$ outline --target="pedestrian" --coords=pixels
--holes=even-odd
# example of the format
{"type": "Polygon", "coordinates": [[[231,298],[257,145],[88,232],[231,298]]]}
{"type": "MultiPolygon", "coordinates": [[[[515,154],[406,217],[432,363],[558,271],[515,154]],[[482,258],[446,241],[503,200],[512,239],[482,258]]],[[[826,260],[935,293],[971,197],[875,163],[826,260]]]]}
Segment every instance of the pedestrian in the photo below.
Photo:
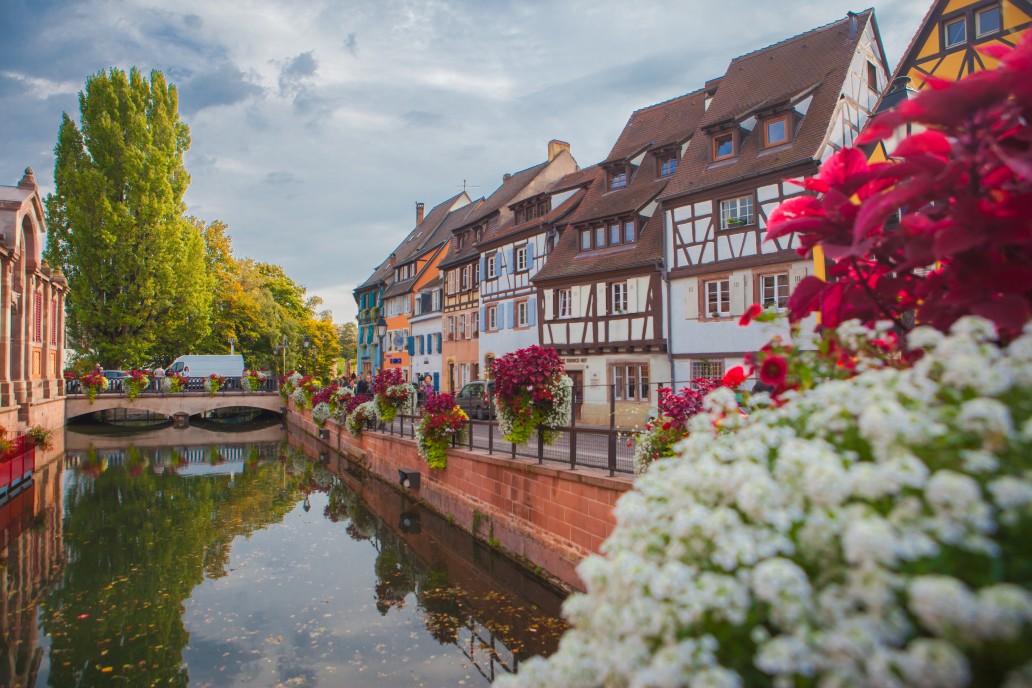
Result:
{"type": "Polygon", "coordinates": [[[185,378],[190,376],[190,370],[189,366],[185,366],[183,370],[182,374],[185,378]]]}
{"type": "Polygon", "coordinates": [[[156,393],[163,393],[163,383],[165,376],[165,372],[163,367],[159,365],[154,369],[153,378],[156,393]]]}
{"type": "Polygon", "coordinates": [[[370,394],[370,385],[368,381],[371,375],[367,374],[365,379],[360,379],[357,383],[355,392],[358,394],[370,394]]]}

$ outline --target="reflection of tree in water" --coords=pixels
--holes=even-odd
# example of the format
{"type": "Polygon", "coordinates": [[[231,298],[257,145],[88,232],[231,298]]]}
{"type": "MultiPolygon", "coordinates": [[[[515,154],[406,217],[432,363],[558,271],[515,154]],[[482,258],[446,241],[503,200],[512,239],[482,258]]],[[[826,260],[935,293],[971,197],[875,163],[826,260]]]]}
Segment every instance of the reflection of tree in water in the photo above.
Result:
{"type": "Polygon", "coordinates": [[[457,595],[458,591],[451,586],[447,570],[443,568],[430,568],[421,578],[416,595],[418,607],[424,611],[424,622],[431,635],[442,644],[455,644],[458,639],[458,630],[462,625],[463,610],[457,595]]]}
{"type": "Polygon", "coordinates": [[[280,464],[264,464],[236,475],[211,475],[191,477],[134,470],[144,458],[130,451],[126,465],[72,476],[67,492],[64,539],[69,561],[63,583],[50,594],[42,614],[42,626],[51,639],[50,683],[55,686],[136,685],[187,685],[189,678],[181,654],[190,637],[182,625],[183,602],[204,577],[223,576],[231,540],[281,520],[299,499],[298,481],[284,474],[280,464]]]}
{"type": "Polygon", "coordinates": [[[390,607],[402,608],[406,596],[416,590],[416,568],[414,559],[406,548],[393,536],[380,539],[379,551],[374,566],[377,581],[375,587],[376,606],[381,615],[386,615],[390,607]]]}

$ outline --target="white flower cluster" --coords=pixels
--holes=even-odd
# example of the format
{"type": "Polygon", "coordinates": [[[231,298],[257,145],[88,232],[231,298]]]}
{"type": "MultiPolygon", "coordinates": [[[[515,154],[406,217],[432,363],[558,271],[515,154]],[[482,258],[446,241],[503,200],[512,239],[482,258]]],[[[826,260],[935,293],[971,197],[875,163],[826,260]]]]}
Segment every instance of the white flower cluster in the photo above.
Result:
{"type": "Polygon", "coordinates": [[[553,402],[550,410],[545,416],[541,424],[548,428],[564,428],[570,425],[572,417],[572,394],[573,383],[571,378],[565,374],[560,376],[550,385],[549,390],[553,396],[553,402]]]}
{"type": "Polygon", "coordinates": [[[216,383],[216,381],[209,377],[205,377],[203,385],[205,390],[208,394],[213,395],[218,392],[221,388],[221,384],[216,383]]]}
{"type": "Polygon", "coordinates": [[[351,387],[341,386],[334,392],[331,406],[335,419],[339,421],[345,417],[345,408],[347,401],[351,399],[354,395],[354,391],[351,387]]]}
{"type": "Polygon", "coordinates": [[[500,679],[497,686],[691,686],[742,686],[758,680],[775,685],[956,687],[989,685],[1032,686],[1032,595],[1029,588],[1029,528],[1032,523],[1032,328],[1004,349],[992,343],[993,327],[983,320],[965,318],[946,337],[923,329],[913,335],[928,351],[911,369],[873,368],[850,380],[829,382],[742,419],[727,413],[728,396],[720,389],[707,397],[706,410],[690,422],[691,435],[678,446],[680,456],[655,462],[616,506],[617,526],[598,556],[588,557],[577,569],[589,592],[569,598],[563,611],[573,625],[553,657],[526,661],[517,676],[500,679]],[[725,431],[732,417],[739,427],[725,431]]]}
{"type": "Polygon", "coordinates": [[[312,410],[312,420],[321,428],[331,416],[331,410],[329,404],[325,402],[319,402],[312,410]]]}
{"type": "Polygon", "coordinates": [[[379,406],[375,401],[369,401],[359,405],[348,417],[346,423],[347,430],[352,437],[357,438],[361,436],[363,430],[367,427],[372,427],[380,421],[379,406]]]}
{"type": "Polygon", "coordinates": [[[172,378],[168,377],[164,377],[161,381],[161,391],[164,393],[171,393],[173,388],[173,383],[172,378]]]}
{"type": "Polygon", "coordinates": [[[304,389],[300,387],[295,387],[290,395],[291,400],[293,401],[297,408],[302,409],[307,406],[308,400],[307,395],[304,389]]]}
{"type": "Polygon", "coordinates": [[[261,391],[262,386],[268,378],[268,373],[264,371],[254,371],[255,375],[253,376],[245,375],[241,377],[241,388],[246,392],[256,392],[261,391]]]}

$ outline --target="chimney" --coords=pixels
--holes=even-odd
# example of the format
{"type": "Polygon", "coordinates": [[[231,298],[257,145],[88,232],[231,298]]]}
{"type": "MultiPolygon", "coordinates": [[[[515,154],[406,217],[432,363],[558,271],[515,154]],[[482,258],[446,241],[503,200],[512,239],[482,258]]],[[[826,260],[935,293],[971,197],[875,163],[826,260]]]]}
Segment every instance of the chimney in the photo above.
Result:
{"type": "Polygon", "coordinates": [[[416,225],[422,223],[424,216],[425,206],[423,202],[416,202],[416,225]]]}
{"type": "Polygon", "coordinates": [[[858,16],[855,12],[849,11],[847,15],[849,19],[849,39],[855,39],[857,35],[858,27],[858,16]]]}
{"type": "Polygon", "coordinates": [[[391,268],[395,267],[397,262],[396,253],[392,253],[389,258],[389,264],[391,268]]]}
{"type": "Polygon", "coordinates": [[[900,90],[910,89],[911,77],[904,75],[894,78],[889,92],[894,92],[900,90]]]}
{"type": "Polygon", "coordinates": [[[548,160],[549,162],[553,160],[564,150],[569,154],[571,147],[569,143],[555,139],[548,142],[548,160]]]}
{"type": "Polygon", "coordinates": [[[503,183],[507,182],[513,176],[509,173],[504,173],[503,176],[503,180],[502,178],[503,183]]]}
{"type": "Polygon", "coordinates": [[[33,171],[31,167],[24,168],[25,169],[23,178],[19,181],[18,186],[19,188],[36,189],[36,184],[33,171]]]}

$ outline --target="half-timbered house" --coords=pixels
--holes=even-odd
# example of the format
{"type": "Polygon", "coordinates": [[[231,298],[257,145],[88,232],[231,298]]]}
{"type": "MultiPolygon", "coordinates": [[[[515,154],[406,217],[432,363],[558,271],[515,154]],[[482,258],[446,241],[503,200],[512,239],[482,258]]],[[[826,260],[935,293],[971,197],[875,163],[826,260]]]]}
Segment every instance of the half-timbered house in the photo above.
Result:
{"type": "Polygon", "coordinates": [[[508,221],[486,232],[477,247],[480,253],[480,350],[486,378],[490,379],[491,362],[500,355],[540,343],[537,324],[538,308],[536,290],[531,281],[545,264],[548,255],[558,239],[558,226],[577,207],[584,196],[586,187],[594,177],[595,169],[576,171],[560,179],[545,191],[510,205],[512,216],[508,221]]]}
{"type": "Polygon", "coordinates": [[[445,391],[455,392],[468,382],[479,378],[483,372],[480,355],[479,336],[481,328],[479,302],[481,274],[480,252],[477,246],[488,232],[507,222],[514,212],[509,207],[540,193],[559,179],[576,170],[576,162],[570,154],[568,144],[554,140],[549,143],[547,161],[532,167],[503,177],[502,184],[474,210],[469,215],[461,226],[454,228],[448,255],[439,265],[445,281],[443,313],[444,340],[443,347],[445,391]]]}
{"type": "Polygon", "coordinates": [[[442,376],[442,347],[443,343],[442,322],[443,289],[444,281],[437,271],[437,277],[423,286],[415,295],[413,312],[409,319],[413,341],[411,371],[413,380],[422,381],[428,374],[431,378],[434,389],[440,392],[442,376]]]}
{"type": "Polygon", "coordinates": [[[575,411],[580,423],[608,424],[612,404],[621,427],[643,422],[650,408],[656,405],[657,382],[665,382],[668,369],[661,266],[663,237],[662,217],[656,212],[658,198],[677,169],[703,113],[705,94],[699,91],[633,112],[607,159],[596,167],[584,199],[568,219],[557,246],[533,281],[538,292],[539,341],[558,350],[574,383],[575,411]]]}
{"type": "Polygon", "coordinates": [[[873,10],[868,10],[734,59],[724,75],[705,84],[705,113],[677,172],[662,195],[670,327],[671,376],[678,387],[697,377],[721,378],[727,367],[740,363],[746,353],[764,345],[784,325],[739,327],[739,318],[753,302],[779,311],[785,309],[790,292],[806,274],[814,274],[814,260],[798,255],[793,235],[773,241],[765,240],[766,220],[781,201],[803,191],[789,180],[815,175],[822,161],[856,140],[888,82],[888,70],[873,10]]]}

